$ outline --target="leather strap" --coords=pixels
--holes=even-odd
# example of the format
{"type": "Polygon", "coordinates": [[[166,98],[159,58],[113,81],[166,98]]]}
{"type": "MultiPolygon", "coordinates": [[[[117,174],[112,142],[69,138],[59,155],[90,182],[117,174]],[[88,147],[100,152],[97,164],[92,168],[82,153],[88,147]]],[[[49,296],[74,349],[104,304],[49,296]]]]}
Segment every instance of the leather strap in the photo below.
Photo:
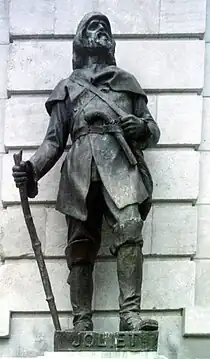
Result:
{"type": "Polygon", "coordinates": [[[107,125],[97,126],[98,125],[84,126],[74,132],[72,141],[74,142],[80,137],[91,133],[100,134],[102,135],[106,133],[111,133],[122,132],[116,125],[108,124],[107,125]]]}

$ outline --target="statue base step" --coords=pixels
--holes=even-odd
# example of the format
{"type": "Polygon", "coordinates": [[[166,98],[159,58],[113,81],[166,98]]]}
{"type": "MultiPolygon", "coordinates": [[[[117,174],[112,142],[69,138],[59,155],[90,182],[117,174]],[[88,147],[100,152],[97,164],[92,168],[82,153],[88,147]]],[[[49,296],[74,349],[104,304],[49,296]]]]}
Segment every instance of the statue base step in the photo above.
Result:
{"type": "Polygon", "coordinates": [[[128,332],[79,332],[77,333],[73,331],[68,330],[66,331],[56,331],[54,337],[54,352],[82,351],[119,352],[119,351],[128,352],[157,352],[158,336],[158,331],[150,331],[128,332]]]}
{"type": "Polygon", "coordinates": [[[88,351],[90,352],[81,351],[75,352],[77,351],[71,352],[67,351],[69,352],[57,352],[45,353],[44,357],[36,359],[167,359],[165,356],[159,355],[155,352],[120,352],[122,351],[108,352],[109,351],[104,352],[94,351],[95,352],[88,351]]]}

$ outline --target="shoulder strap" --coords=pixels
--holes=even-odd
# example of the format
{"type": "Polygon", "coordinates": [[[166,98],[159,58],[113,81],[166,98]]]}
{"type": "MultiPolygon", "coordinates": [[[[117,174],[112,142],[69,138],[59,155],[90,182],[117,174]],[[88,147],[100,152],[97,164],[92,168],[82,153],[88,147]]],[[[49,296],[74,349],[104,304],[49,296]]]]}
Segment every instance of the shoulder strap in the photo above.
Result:
{"type": "Polygon", "coordinates": [[[93,93],[99,97],[103,101],[107,104],[108,104],[111,109],[121,117],[123,117],[127,114],[124,111],[117,106],[116,105],[116,104],[108,99],[107,98],[98,88],[91,84],[87,82],[82,78],[76,78],[75,80],[71,80],[79,84],[87,89],[88,89],[93,93]]]}

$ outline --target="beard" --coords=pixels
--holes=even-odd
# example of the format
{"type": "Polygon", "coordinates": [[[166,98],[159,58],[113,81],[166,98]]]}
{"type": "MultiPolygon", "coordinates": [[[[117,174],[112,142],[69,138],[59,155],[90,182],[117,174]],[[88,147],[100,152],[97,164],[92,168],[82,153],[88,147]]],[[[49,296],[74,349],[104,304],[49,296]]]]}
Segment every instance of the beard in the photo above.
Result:
{"type": "Polygon", "coordinates": [[[88,51],[94,54],[108,53],[110,50],[112,46],[112,41],[110,37],[106,32],[102,31],[99,31],[88,37],[87,42],[87,47],[88,51]]]}

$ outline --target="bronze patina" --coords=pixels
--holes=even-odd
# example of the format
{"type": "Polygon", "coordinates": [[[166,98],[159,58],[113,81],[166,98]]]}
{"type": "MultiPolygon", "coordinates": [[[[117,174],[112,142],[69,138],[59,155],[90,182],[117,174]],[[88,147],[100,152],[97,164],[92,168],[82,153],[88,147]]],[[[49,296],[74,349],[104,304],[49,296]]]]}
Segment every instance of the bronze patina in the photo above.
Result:
{"type": "Polygon", "coordinates": [[[108,18],[102,14],[94,12],[85,15],[79,24],[73,42],[73,71],[68,78],[61,80],[52,92],[46,103],[46,108],[50,116],[50,121],[44,140],[34,155],[27,161],[13,167],[13,175],[17,185],[25,182],[28,197],[35,197],[38,192],[37,182],[54,166],[65,150],[69,135],[72,143],[63,163],[56,208],[66,216],[68,231],[67,246],[65,252],[69,272],[70,297],[73,310],[73,326],[75,332],[86,331],[93,331],[92,312],[91,308],[93,289],[92,273],[101,242],[101,229],[103,216],[114,232],[115,239],[110,248],[111,254],[116,257],[119,287],[120,293],[119,297],[120,331],[157,330],[158,324],[155,320],[141,318],[140,301],[141,297],[143,257],[142,252],[143,241],[142,236],[142,227],[151,207],[153,185],[151,176],[143,156],[143,150],[156,145],[160,135],[159,129],[148,109],[146,95],[133,75],[117,67],[115,57],[115,43],[108,18]]]}

